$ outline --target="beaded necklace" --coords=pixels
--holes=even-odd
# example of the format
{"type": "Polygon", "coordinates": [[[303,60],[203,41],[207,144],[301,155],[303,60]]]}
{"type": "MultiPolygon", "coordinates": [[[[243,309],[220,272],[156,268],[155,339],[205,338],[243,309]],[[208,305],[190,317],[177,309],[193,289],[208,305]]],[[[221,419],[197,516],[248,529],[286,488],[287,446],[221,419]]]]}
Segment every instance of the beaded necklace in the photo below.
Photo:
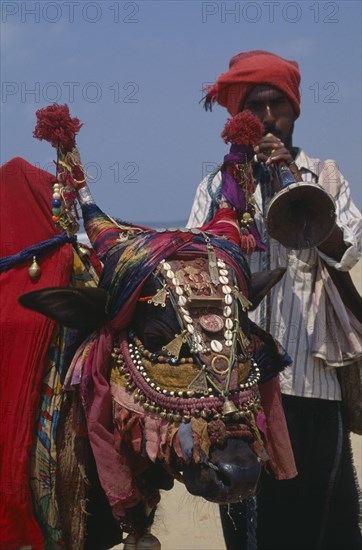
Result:
{"type": "Polygon", "coordinates": [[[240,387],[230,392],[230,397],[234,406],[232,413],[225,413],[225,399],[221,396],[215,396],[212,389],[208,389],[207,396],[197,391],[188,389],[182,390],[164,388],[157,379],[152,377],[152,364],[143,355],[141,346],[137,345],[136,341],[130,341],[135,335],[121,334],[115,343],[112,354],[114,365],[120,376],[120,380],[124,379],[124,386],[127,392],[132,393],[135,401],[147,412],[155,414],[171,422],[189,422],[192,417],[201,417],[206,420],[221,420],[231,422],[239,421],[244,418],[250,419],[250,414],[260,411],[260,401],[257,383],[259,376],[259,369],[254,367],[247,387],[240,384],[240,387]]]}

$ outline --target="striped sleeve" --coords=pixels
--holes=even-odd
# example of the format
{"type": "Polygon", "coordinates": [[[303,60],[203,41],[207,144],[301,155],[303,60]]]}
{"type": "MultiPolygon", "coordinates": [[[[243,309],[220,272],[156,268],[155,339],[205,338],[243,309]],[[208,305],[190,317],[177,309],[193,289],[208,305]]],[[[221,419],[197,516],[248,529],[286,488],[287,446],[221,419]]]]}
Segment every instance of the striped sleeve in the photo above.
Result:
{"type": "MultiPolygon", "coordinates": [[[[319,254],[328,264],[336,269],[343,271],[348,271],[357,263],[361,256],[362,230],[362,219],[359,211],[352,199],[349,185],[336,166],[332,182],[330,178],[324,178],[321,172],[319,180],[323,185],[323,187],[333,195],[336,203],[336,220],[338,225],[342,230],[345,243],[348,247],[340,261],[337,261],[327,256],[320,251],[319,254]]],[[[325,165],[332,161],[326,161],[325,165]]]]}
{"type": "MultiPolygon", "coordinates": [[[[208,214],[211,203],[211,198],[208,192],[207,188],[209,176],[206,176],[199,185],[197,189],[194,201],[192,207],[190,215],[186,227],[190,228],[195,227],[199,227],[204,224],[208,214]]],[[[212,184],[212,191],[215,192],[221,180],[221,176],[219,172],[214,178],[212,184]]]]}

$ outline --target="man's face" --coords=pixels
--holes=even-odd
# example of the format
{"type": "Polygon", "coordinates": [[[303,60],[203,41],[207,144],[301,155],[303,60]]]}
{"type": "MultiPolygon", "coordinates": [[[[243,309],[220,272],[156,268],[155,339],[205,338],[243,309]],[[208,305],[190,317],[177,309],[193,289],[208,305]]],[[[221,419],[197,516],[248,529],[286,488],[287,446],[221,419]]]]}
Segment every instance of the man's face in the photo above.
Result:
{"type": "Polygon", "coordinates": [[[294,126],[294,122],[296,117],[292,105],[287,97],[276,88],[266,85],[258,85],[251,91],[246,100],[242,110],[249,109],[263,123],[265,130],[265,134],[270,133],[277,137],[289,148],[292,144],[292,137],[294,126]]]}

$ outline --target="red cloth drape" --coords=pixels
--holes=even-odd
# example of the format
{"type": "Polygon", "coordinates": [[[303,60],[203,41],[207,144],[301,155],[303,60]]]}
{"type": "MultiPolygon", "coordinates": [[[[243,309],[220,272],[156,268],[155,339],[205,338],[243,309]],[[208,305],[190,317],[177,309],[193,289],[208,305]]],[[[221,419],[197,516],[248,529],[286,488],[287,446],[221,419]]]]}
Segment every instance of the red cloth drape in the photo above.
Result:
{"type": "Polygon", "coordinates": [[[267,420],[267,443],[266,448],[270,459],[270,463],[274,474],[277,479],[291,479],[297,475],[297,471],[287,425],[282,403],[279,376],[276,376],[267,382],[259,384],[259,388],[262,406],[267,420]]]}
{"type": "Polygon", "coordinates": [[[231,208],[220,208],[216,213],[211,221],[202,226],[200,229],[206,232],[212,233],[215,236],[219,236],[226,237],[227,239],[240,247],[241,243],[240,236],[240,230],[237,218],[236,212],[231,208]]]}
{"type": "MultiPolygon", "coordinates": [[[[72,245],[66,244],[54,250],[38,262],[43,273],[37,283],[31,281],[28,273],[29,261],[0,274],[0,343],[1,347],[0,374],[0,550],[8,550],[19,546],[30,545],[35,550],[44,548],[42,534],[34,516],[29,485],[30,467],[30,453],[44,365],[48,346],[55,323],[41,315],[21,307],[17,302],[19,295],[33,290],[51,286],[68,286],[73,262],[72,245]]],[[[20,158],[15,158],[4,165],[0,170],[1,256],[13,255],[25,248],[51,238],[57,233],[51,218],[52,183],[55,177],[37,168],[20,158]]]]}

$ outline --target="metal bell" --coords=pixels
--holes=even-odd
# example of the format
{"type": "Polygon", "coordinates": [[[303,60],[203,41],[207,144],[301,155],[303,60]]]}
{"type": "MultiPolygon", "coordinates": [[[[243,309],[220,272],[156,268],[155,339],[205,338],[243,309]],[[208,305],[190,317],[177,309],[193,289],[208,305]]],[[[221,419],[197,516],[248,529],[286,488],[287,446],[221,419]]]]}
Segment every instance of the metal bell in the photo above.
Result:
{"type": "Polygon", "coordinates": [[[238,409],[230,399],[225,399],[223,406],[222,414],[225,416],[227,416],[235,413],[238,412],[238,409]]]}
{"type": "Polygon", "coordinates": [[[136,550],[161,550],[161,544],[159,540],[153,535],[149,533],[143,536],[137,541],[136,550]]]}
{"type": "Polygon", "coordinates": [[[33,260],[28,270],[29,275],[32,281],[37,281],[39,278],[41,274],[41,269],[39,265],[36,260],[36,256],[33,256],[33,260]]]}
{"type": "Polygon", "coordinates": [[[125,540],[123,550],[161,550],[161,546],[160,541],[153,535],[148,533],[143,536],[137,541],[133,534],[129,534],[125,540]]]}
{"type": "Polygon", "coordinates": [[[137,550],[136,539],[133,534],[129,534],[125,540],[124,541],[124,545],[123,550],[137,550]]]}

